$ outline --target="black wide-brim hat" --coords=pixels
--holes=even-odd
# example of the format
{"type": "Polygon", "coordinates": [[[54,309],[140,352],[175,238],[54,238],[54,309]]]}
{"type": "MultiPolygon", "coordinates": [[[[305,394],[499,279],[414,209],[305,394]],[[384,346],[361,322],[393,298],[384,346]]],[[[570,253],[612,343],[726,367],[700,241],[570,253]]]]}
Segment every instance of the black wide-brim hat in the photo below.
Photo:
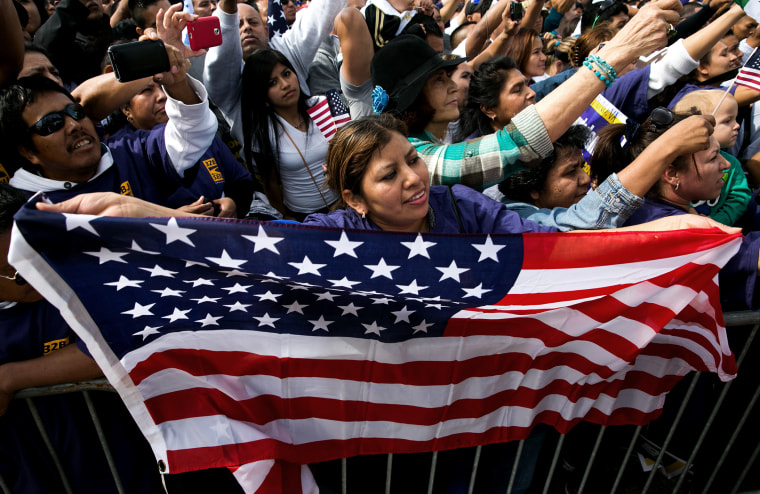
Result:
{"type": "Polygon", "coordinates": [[[371,64],[371,69],[373,84],[382,88],[390,98],[386,110],[404,111],[409,108],[417,99],[429,77],[438,70],[456,66],[463,62],[465,58],[458,58],[451,60],[445,60],[424,40],[417,36],[411,35],[401,35],[390,41],[374,55],[371,64]]]}

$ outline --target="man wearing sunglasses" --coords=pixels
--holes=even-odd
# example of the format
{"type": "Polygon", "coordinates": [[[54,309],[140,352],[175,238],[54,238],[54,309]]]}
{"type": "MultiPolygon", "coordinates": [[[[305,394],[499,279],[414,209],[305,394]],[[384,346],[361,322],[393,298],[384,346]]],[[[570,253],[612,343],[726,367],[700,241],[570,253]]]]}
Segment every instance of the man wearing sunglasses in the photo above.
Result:
{"type": "Polygon", "coordinates": [[[52,200],[67,198],[83,192],[112,191],[135,196],[154,202],[162,203],[166,192],[161,185],[167,175],[183,177],[184,171],[192,167],[210,146],[215,134],[217,121],[209,109],[204,86],[191,78],[185,77],[186,63],[176,50],[166,46],[176,72],[168,72],[154,77],[167,94],[166,112],[171,116],[168,124],[150,131],[140,132],[123,139],[110,142],[108,148],[101,143],[94,125],[66,90],[44,77],[38,76],[21,79],[0,93],[0,129],[3,162],[12,162],[21,167],[10,180],[12,185],[30,193],[43,189],[52,200]]]}

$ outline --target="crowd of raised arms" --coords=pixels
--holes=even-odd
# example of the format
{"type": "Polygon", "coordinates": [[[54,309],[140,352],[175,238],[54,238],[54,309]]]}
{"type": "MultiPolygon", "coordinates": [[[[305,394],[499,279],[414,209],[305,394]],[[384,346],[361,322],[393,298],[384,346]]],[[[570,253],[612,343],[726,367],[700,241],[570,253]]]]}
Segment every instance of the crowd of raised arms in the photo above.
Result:
{"type": "MultiPolygon", "coordinates": [[[[13,216],[32,194],[42,190],[54,204],[38,204],[45,211],[134,217],[199,215],[369,230],[471,234],[572,231],[605,229],[646,231],[717,227],[746,234],[740,250],[720,273],[723,310],[754,309],[760,246],[757,188],[760,184],[760,111],[754,110],[760,91],[732,82],[760,42],[757,22],[729,0],[681,1],[485,0],[312,0],[304,3],[290,0],[192,0],[193,13],[165,0],[0,0],[0,319],[0,475],[14,492],[56,492],[53,468],[38,444],[17,432],[32,419],[10,399],[19,389],[99,377],[100,370],[57,312],[30,287],[7,261],[13,216]],[[107,53],[110,46],[159,44],[170,62],[168,71],[120,83],[107,53]],[[183,42],[187,22],[209,16],[218,19],[222,44],[194,51],[183,42]],[[593,100],[614,106],[622,123],[589,123],[593,100]],[[339,130],[325,130],[311,110],[326,101],[339,130]]],[[[226,471],[159,477],[149,448],[137,431],[123,425],[126,412],[116,396],[101,404],[113,412],[103,427],[119,441],[115,458],[128,492],[236,492],[226,471]]],[[[74,492],[114,492],[104,457],[77,425],[89,420],[86,410],[63,395],[41,413],[62,423],[52,440],[69,444],[64,458],[74,492]]],[[[523,455],[514,492],[528,492],[537,455],[523,455]]],[[[509,475],[484,481],[483,492],[505,491],[509,475]]],[[[527,441],[540,449],[546,430],[536,429],[527,441]]],[[[336,487],[324,479],[326,493],[336,487]]]]}

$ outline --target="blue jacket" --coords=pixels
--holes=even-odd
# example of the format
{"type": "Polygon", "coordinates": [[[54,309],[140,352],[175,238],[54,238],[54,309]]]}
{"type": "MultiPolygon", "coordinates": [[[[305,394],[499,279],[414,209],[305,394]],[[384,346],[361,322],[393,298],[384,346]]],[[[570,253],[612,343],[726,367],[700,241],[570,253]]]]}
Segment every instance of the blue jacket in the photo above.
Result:
{"type": "Polygon", "coordinates": [[[539,208],[531,204],[516,201],[512,201],[505,197],[501,199],[508,210],[515,211],[522,218],[535,222],[539,224],[556,228],[560,231],[566,231],[582,229],[606,229],[620,227],[643,203],[643,199],[629,192],[619,181],[616,174],[613,174],[598,187],[594,190],[589,191],[580,201],[569,208],[557,208],[551,209],[539,208]]]}

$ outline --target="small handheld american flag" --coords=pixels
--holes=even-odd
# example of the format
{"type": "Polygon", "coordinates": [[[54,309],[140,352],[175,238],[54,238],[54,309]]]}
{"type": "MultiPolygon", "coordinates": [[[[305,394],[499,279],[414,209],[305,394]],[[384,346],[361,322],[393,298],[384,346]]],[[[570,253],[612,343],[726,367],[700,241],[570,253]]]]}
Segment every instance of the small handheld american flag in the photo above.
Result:
{"type": "Polygon", "coordinates": [[[307,112],[321,132],[328,141],[334,136],[338,129],[350,121],[351,119],[348,109],[343,102],[340,94],[337,90],[331,89],[325,95],[324,99],[320,98],[319,102],[307,110],[307,112]]]}

